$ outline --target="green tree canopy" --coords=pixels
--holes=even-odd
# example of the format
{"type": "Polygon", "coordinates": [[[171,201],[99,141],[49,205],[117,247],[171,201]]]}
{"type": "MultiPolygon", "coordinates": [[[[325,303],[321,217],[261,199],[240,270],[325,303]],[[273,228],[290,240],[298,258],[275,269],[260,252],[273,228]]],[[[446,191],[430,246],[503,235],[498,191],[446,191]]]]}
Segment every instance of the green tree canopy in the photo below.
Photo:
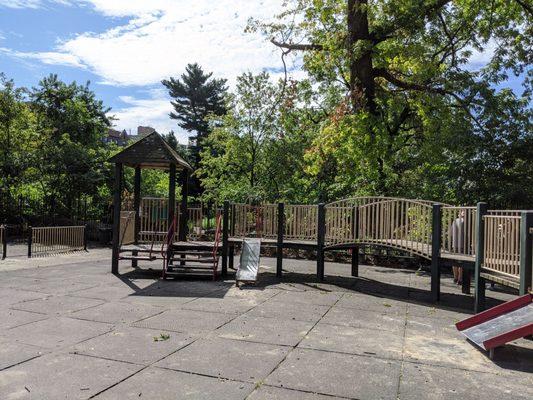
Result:
{"type": "Polygon", "coordinates": [[[327,193],[335,196],[360,193],[413,195],[445,200],[498,199],[500,204],[516,204],[516,199],[525,195],[523,190],[509,191],[505,184],[488,186],[488,182],[497,182],[503,175],[509,182],[520,173],[530,187],[528,160],[533,156],[527,145],[531,140],[531,56],[532,20],[531,7],[524,1],[422,0],[294,0],[286,2],[286,10],[273,21],[254,21],[249,29],[261,29],[286,57],[290,53],[302,53],[305,71],[320,94],[327,114],[318,125],[314,144],[307,153],[308,170],[317,176],[334,176],[327,193]],[[501,87],[510,74],[523,80],[524,93],[514,93],[501,87]],[[489,55],[489,61],[480,66],[472,63],[472,53],[489,55]],[[514,146],[513,154],[503,150],[503,143],[514,146]],[[482,169],[484,183],[479,180],[482,169]]]}

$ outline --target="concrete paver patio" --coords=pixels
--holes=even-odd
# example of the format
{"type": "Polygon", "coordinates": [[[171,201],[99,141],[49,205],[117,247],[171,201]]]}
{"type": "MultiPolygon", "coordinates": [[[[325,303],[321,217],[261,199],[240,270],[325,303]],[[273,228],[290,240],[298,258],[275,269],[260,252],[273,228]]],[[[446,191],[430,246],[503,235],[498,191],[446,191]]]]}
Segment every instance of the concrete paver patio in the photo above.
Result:
{"type": "MultiPolygon", "coordinates": [[[[533,399],[533,341],[520,340],[498,350],[494,361],[467,342],[455,328],[454,323],[467,316],[472,308],[472,298],[462,294],[447,276],[443,280],[441,302],[436,305],[429,303],[429,275],[409,270],[367,266],[360,266],[360,278],[349,277],[349,265],[330,263],[326,264],[326,281],[320,284],[314,277],[315,262],[299,260],[285,260],[286,273],[280,282],[273,276],[275,259],[262,258],[261,280],[257,287],[236,288],[232,280],[213,282],[208,280],[162,281],[158,279],[159,263],[144,265],[139,271],[122,264],[120,277],[110,274],[110,252],[104,248],[90,252],[39,259],[13,258],[0,263],[0,399],[248,399],[252,400],[281,399],[325,400],[332,399],[533,399]]],[[[487,291],[490,304],[511,299],[513,295],[498,291],[487,291]]]]}

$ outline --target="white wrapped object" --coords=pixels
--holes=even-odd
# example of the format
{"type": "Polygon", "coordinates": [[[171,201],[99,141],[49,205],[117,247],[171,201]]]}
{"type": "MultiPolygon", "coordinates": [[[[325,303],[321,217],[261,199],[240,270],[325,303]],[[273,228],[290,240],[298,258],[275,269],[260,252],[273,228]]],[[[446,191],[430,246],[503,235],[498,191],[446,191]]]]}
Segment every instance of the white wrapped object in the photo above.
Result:
{"type": "Polygon", "coordinates": [[[242,249],[240,257],[240,260],[236,275],[236,281],[249,281],[254,282],[257,280],[257,276],[259,267],[261,239],[244,239],[242,245],[242,249]]]}

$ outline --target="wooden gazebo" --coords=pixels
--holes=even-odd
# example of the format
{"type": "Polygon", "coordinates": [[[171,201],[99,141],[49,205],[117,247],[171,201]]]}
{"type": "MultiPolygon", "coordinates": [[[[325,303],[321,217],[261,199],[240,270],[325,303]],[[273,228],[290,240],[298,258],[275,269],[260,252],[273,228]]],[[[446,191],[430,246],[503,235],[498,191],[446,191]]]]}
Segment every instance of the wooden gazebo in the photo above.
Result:
{"type": "Polygon", "coordinates": [[[177,176],[179,170],[182,189],[182,195],[179,220],[179,240],[185,240],[186,236],[188,212],[187,210],[188,182],[192,167],[178,155],[176,151],[171,147],[165,141],[156,131],[141,139],[130,145],[112,157],[108,160],[115,164],[115,176],[113,208],[112,273],[118,274],[120,250],[120,226],[122,182],[124,166],[135,168],[134,185],[134,240],[137,245],[140,230],[141,172],[142,168],[167,170],[169,174],[168,215],[168,227],[173,223],[176,199],[175,193],[177,176]]]}

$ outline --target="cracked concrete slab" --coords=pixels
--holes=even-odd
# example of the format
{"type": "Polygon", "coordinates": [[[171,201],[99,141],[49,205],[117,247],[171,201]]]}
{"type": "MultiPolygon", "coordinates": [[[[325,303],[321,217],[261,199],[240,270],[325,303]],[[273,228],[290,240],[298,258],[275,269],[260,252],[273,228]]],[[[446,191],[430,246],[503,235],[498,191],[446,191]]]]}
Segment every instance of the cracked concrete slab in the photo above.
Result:
{"type": "Polygon", "coordinates": [[[403,336],[397,332],[381,331],[351,327],[352,326],[332,325],[319,322],[304,338],[298,347],[303,348],[346,353],[395,359],[401,359],[403,348],[403,336]]]}
{"type": "Polygon", "coordinates": [[[248,315],[252,316],[272,318],[278,318],[282,320],[294,320],[312,322],[316,322],[321,319],[324,314],[329,310],[330,306],[290,302],[278,301],[277,296],[261,304],[248,312],[248,315]]]}
{"type": "Polygon", "coordinates": [[[10,337],[14,338],[19,342],[47,348],[56,348],[71,345],[107,332],[112,329],[112,325],[86,321],[63,317],[53,317],[45,320],[34,322],[13,328],[7,331],[10,337]]]}
{"type": "Polygon", "coordinates": [[[24,399],[32,400],[36,399],[43,400],[70,399],[87,399],[139,370],[139,366],[91,357],[67,354],[48,354],[0,372],[0,398],[5,400],[24,399]]]}
{"type": "Polygon", "coordinates": [[[299,390],[309,391],[321,394],[360,399],[396,399],[398,380],[400,376],[401,362],[376,358],[303,349],[295,349],[265,381],[267,384],[299,390]]]}
{"type": "MultiPolygon", "coordinates": [[[[27,290],[43,293],[50,295],[59,295],[66,294],[80,290],[87,289],[95,285],[88,283],[83,283],[72,280],[66,280],[63,278],[61,279],[48,279],[44,280],[40,279],[33,282],[26,282],[25,285],[22,281],[20,288],[27,290]]],[[[23,277],[21,280],[24,281],[23,277]]]]}
{"type": "Polygon", "coordinates": [[[164,311],[163,309],[149,305],[133,304],[122,302],[112,302],[108,303],[103,303],[97,306],[74,312],[70,315],[72,318],[76,318],[93,321],[111,323],[132,323],[158,314],[164,311]]]}
{"type": "Polygon", "coordinates": [[[4,369],[45,354],[49,350],[35,346],[18,343],[12,339],[7,337],[5,338],[0,337],[0,370],[4,369]]]}
{"type": "Polygon", "coordinates": [[[29,323],[34,322],[48,318],[49,316],[44,314],[25,311],[9,309],[1,309],[0,314],[3,318],[0,318],[0,332],[4,330],[29,323]]]}
{"type": "Polygon", "coordinates": [[[103,304],[102,300],[80,298],[68,296],[51,296],[36,300],[31,300],[16,304],[10,308],[14,309],[52,315],[66,314],[103,304]]]}
{"type": "Polygon", "coordinates": [[[137,327],[141,327],[153,329],[158,329],[193,334],[199,334],[206,333],[217,328],[230,321],[235,316],[230,314],[221,314],[198,311],[178,309],[173,309],[132,324],[137,327]]]}
{"type": "Polygon", "coordinates": [[[252,384],[227,380],[156,368],[148,368],[120,383],[116,386],[98,395],[95,399],[100,400],[156,399],[161,400],[192,399],[199,400],[244,400],[253,388],[252,384]]]}
{"type": "Polygon", "coordinates": [[[183,309],[231,314],[242,314],[261,303],[255,299],[228,297],[224,297],[222,298],[199,298],[186,303],[180,307],[183,309]]]}
{"type": "Polygon", "coordinates": [[[48,294],[27,290],[18,289],[10,288],[2,288],[0,292],[0,303],[3,306],[13,305],[24,302],[34,300],[46,298],[48,294]]]}
{"type": "Polygon", "coordinates": [[[300,391],[296,390],[292,390],[264,385],[262,385],[253,392],[247,399],[250,400],[339,400],[343,398],[332,396],[327,396],[314,393],[300,391]]]}
{"type": "Polygon", "coordinates": [[[259,382],[266,378],[271,371],[279,364],[289,351],[289,348],[266,344],[216,338],[211,339],[202,339],[197,341],[154,365],[175,370],[184,371],[221,378],[252,382],[259,382]]]}
{"type": "Polygon", "coordinates": [[[295,346],[306,334],[312,327],[314,323],[306,321],[286,320],[279,320],[270,318],[256,317],[249,315],[242,315],[215,331],[214,334],[224,338],[239,340],[244,340],[262,343],[291,346],[295,346]]]}
{"type": "Polygon", "coordinates": [[[429,400],[446,399],[469,400],[499,400],[503,399],[524,400],[533,398],[533,376],[529,376],[530,384],[523,384],[528,377],[524,376],[519,380],[519,372],[514,378],[497,374],[483,373],[451,368],[445,368],[421,364],[406,363],[403,369],[398,398],[402,400],[414,400],[423,398],[429,400]]]}
{"type": "Polygon", "coordinates": [[[351,308],[332,307],[320,322],[336,325],[339,325],[370,329],[397,332],[402,332],[405,324],[405,316],[362,310],[351,308]]]}
{"type": "Polygon", "coordinates": [[[72,296],[104,300],[109,301],[118,300],[135,293],[136,291],[126,285],[113,285],[110,284],[106,285],[102,285],[89,288],[77,291],[74,295],[73,293],[72,296]]]}
{"type": "Polygon", "coordinates": [[[191,335],[150,329],[121,326],[112,331],[85,341],[74,346],[70,351],[75,353],[145,365],[153,363],[166,356],[176,351],[195,340],[197,337],[191,335]]]}
{"type": "Polygon", "coordinates": [[[318,290],[309,290],[303,292],[285,291],[276,296],[275,300],[280,302],[297,303],[310,304],[315,305],[330,306],[334,305],[344,294],[337,292],[324,291],[318,290]]]}

